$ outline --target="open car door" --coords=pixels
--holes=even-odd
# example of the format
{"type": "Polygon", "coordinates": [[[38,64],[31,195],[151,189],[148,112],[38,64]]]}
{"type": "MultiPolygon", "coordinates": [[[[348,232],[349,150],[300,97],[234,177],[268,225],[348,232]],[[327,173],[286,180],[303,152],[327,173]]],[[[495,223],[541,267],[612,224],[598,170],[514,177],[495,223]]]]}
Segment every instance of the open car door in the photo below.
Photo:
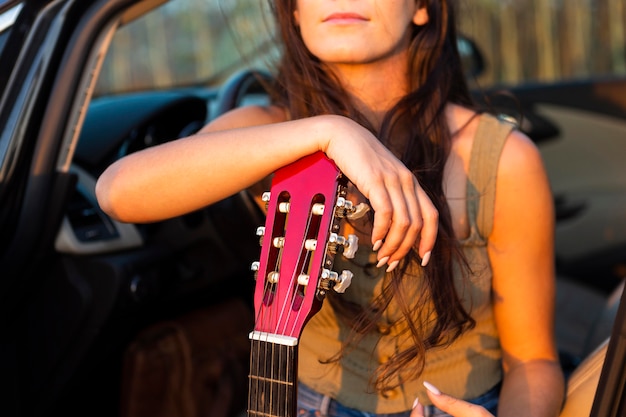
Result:
{"type": "MultiPolygon", "coordinates": [[[[63,388],[90,343],[89,332],[75,333],[87,320],[95,327],[106,312],[93,310],[86,312],[70,301],[82,301],[80,291],[91,289],[71,284],[72,274],[58,261],[50,262],[55,240],[69,197],[75,188],[76,176],[68,170],[75,140],[79,132],[92,94],[94,79],[116,27],[161,4],[163,0],[9,0],[0,3],[0,165],[0,330],[0,372],[4,381],[2,393],[3,415],[49,415],[51,405],[63,388]],[[54,287],[60,294],[47,291],[46,283],[51,277],[60,278],[68,285],[54,287]],[[62,293],[67,303],[48,309],[41,300],[51,300],[62,293]],[[41,325],[41,311],[53,318],[41,325]]],[[[97,294],[106,303],[107,293],[97,294]]]]}
{"type": "Polygon", "coordinates": [[[608,346],[605,359],[596,392],[590,417],[621,417],[626,415],[626,400],[625,396],[626,380],[626,292],[623,292],[620,304],[608,346]]]}

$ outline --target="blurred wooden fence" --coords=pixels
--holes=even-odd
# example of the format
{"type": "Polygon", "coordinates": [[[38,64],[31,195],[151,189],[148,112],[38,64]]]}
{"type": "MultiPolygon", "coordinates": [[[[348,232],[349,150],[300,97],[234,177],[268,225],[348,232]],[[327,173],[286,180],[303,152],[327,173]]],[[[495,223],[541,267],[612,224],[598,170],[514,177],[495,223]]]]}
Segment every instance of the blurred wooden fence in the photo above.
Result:
{"type": "MultiPolygon", "coordinates": [[[[487,70],[478,80],[481,85],[517,83],[521,81],[544,81],[626,74],[626,0],[460,0],[459,20],[461,31],[477,42],[486,58],[487,70]]],[[[259,18],[261,0],[173,0],[164,7],[120,30],[115,38],[97,87],[97,93],[188,84],[203,80],[206,84],[217,82],[239,65],[243,54],[248,65],[262,64],[254,60],[260,55],[276,53],[271,47],[267,28],[268,22],[259,18]]]]}
{"type": "Polygon", "coordinates": [[[525,80],[538,81],[547,81],[558,79],[582,78],[594,75],[626,74],[626,6],[624,0],[461,0],[460,26],[462,31],[472,37],[483,50],[487,58],[488,68],[482,80],[489,83],[511,83],[525,80]]]}

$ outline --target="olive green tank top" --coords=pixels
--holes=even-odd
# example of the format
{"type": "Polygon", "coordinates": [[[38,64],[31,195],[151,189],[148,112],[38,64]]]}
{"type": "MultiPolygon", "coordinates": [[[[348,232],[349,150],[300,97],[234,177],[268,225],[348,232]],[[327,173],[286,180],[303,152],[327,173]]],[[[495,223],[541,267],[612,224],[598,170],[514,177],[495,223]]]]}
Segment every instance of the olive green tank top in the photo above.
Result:
{"type": "MultiPolygon", "coordinates": [[[[373,393],[370,382],[373,371],[394,354],[413,342],[405,328],[398,328],[402,323],[386,327],[384,322],[379,325],[382,331],[367,334],[338,361],[328,362],[331,357],[341,350],[342,341],[352,332],[336,315],[330,303],[326,301],[320,310],[304,328],[299,347],[299,380],[313,389],[338,401],[346,406],[373,413],[394,413],[409,410],[417,396],[422,404],[430,404],[422,383],[425,379],[448,394],[465,399],[477,397],[495,386],[502,379],[501,362],[501,350],[492,307],[491,283],[492,275],[487,252],[486,239],[492,229],[497,167],[503,145],[513,126],[488,115],[482,115],[473,143],[467,185],[467,214],[470,227],[469,237],[459,242],[472,272],[468,279],[456,273],[455,284],[464,306],[476,322],[476,326],[463,334],[448,347],[427,350],[425,368],[419,377],[401,382],[399,387],[382,395],[373,393]]],[[[355,268],[355,265],[376,265],[376,254],[369,247],[361,245],[355,259],[350,262],[339,256],[334,260],[336,270],[350,269],[354,274],[351,285],[342,296],[348,301],[366,305],[381,292],[385,268],[355,268]]],[[[407,300],[416,300],[419,292],[420,268],[416,267],[406,273],[415,274],[415,279],[402,280],[407,284],[401,291],[407,300]]],[[[393,301],[385,311],[384,321],[393,324],[402,313],[393,301]]]]}

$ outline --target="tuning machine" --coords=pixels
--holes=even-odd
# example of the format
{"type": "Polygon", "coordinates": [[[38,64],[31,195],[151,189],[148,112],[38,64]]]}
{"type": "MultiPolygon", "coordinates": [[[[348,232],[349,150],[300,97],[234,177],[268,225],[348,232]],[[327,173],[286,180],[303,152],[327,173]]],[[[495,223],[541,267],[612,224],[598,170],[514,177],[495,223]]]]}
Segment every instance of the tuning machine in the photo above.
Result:
{"type": "Polygon", "coordinates": [[[353,259],[355,256],[358,249],[358,237],[353,234],[348,234],[348,239],[335,233],[331,233],[329,236],[329,244],[328,248],[331,253],[337,253],[339,248],[342,248],[342,252],[343,256],[349,259],[353,259]]]}
{"type": "Polygon", "coordinates": [[[353,276],[352,272],[348,270],[343,270],[340,275],[336,272],[328,269],[323,269],[321,274],[320,281],[320,286],[323,290],[327,290],[331,289],[338,293],[344,293],[346,289],[350,286],[353,276]]]}
{"type": "Polygon", "coordinates": [[[357,219],[362,217],[370,210],[370,206],[365,203],[360,203],[356,206],[349,200],[342,196],[338,196],[336,204],[335,211],[336,216],[339,218],[357,219]]]}

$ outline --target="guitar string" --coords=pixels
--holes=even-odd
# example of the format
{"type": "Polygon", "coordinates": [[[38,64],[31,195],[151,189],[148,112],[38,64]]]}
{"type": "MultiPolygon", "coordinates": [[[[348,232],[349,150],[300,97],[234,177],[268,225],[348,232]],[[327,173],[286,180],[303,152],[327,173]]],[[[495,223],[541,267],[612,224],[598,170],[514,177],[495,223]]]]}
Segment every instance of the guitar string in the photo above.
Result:
{"type": "MultiPolygon", "coordinates": [[[[289,288],[293,288],[294,282],[301,273],[306,273],[305,269],[309,266],[315,252],[318,249],[316,245],[315,250],[310,251],[305,248],[307,238],[310,234],[313,215],[314,215],[310,209],[308,220],[305,229],[304,239],[301,243],[300,252],[305,254],[305,258],[302,263],[299,272],[294,269],[294,273],[291,278],[289,288]]],[[[291,364],[291,353],[295,354],[295,350],[287,349],[286,362],[284,362],[280,359],[279,363],[286,363],[285,372],[285,383],[293,371],[288,366],[291,364]]],[[[295,332],[298,321],[299,320],[303,310],[301,304],[297,310],[296,319],[292,321],[291,335],[295,332]]],[[[289,388],[287,384],[284,385],[285,394],[284,397],[284,410],[288,409],[290,405],[289,402],[290,396],[286,395],[289,388]]],[[[322,216],[319,227],[320,231],[322,225],[326,219],[322,216]]],[[[295,298],[292,298],[290,307],[293,309],[295,298]]],[[[295,381],[291,381],[293,385],[292,389],[296,390],[294,385],[298,382],[294,380],[295,381]]],[[[305,292],[310,290],[308,283],[305,292]]],[[[286,329],[287,323],[285,321],[284,325],[286,329]]],[[[307,295],[306,294],[303,294],[303,298],[307,295]]],[[[319,236],[319,232],[315,235],[319,236]]]]}
{"type": "MultiPolygon", "coordinates": [[[[272,404],[274,404],[274,389],[276,385],[276,379],[274,373],[276,367],[273,361],[275,357],[275,343],[269,342],[268,338],[269,332],[267,332],[266,336],[265,350],[271,349],[271,362],[265,364],[265,370],[264,375],[267,375],[267,366],[270,365],[270,378],[263,381],[264,387],[263,391],[265,395],[269,394],[269,398],[264,398],[262,406],[264,415],[268,416],[272,416],[272,404]]],[[[267,301],[273,304],[276,300],[277,294],[272,295],[272,286],[275,293],[278,288],[276,284],[266,280],[264,290],[264,297],[273,297],[267,301]]],[[[279,247],[273,272],[279,274],[278,278],[280,281],[280,266],[282,262],[284,250],[284,245],[279,247]]],[[[271,324],[276,319],[275,314],[275,308],[269,308],[269,317],[265,317],[266,309],[262,309],[264,316],[259,319],[264,320],[266,324],[271,324]]],[[[284,225],[283,230],[285,231],[288,218],[288,214],[285,214],[284,225]]],[[[268,244],[272,245],[271,240],[268,244]]]]}
{"type": "MultiPolygon", "coordinates": [[[[294,268],[288,284],[288,288],[297,288],[297,278],[304,270],[304,266],[307,265],[311,252],[305,249],[306,241],[306,237],[310,234],[312,220],[310,214],[307,220],[304,233],[304,238],[301,242],[300,250],[299,254],[305,253],[306,258],[302,264],[299,271],[294,268]]],[[[288,386],[287,385],[288,370],[285,368],[284,385],[279,382],[271,384],[270,393],[270,404],[274,404],[274,395],[284,399],[283,408],[285,414],[289,405],[289,399],[287,393],[288,386]],[[284,389],[284,395],[280,395],[284,389]],[[273,392],[275,387],[277,392],[273,392]]],[[[290,359],[289,354],[289,349],[284,359],[288,362],[283,362],[283,351],[282,346],[279,348],[278,361],[278,368],[275,363],[271,363],[272,373],[272,381],[281,381],[281,375],[275,376],[273,371],[282,369],[282,363],[288,363],[290,359]]],[[[286,296],[282,302],[281,310],[279,318],[284,317],[285,309],[290,307],[293,312],[294,302],[295,298],[286,296]]],[[[295,330],[295,324],[299,319],[302,312],[302,308],[299,308],[293,325],[292,332],[295,330]]],[[[286,320],[283,324],[283,334],[286,333],[288,323],[286,320]]],[[[277,321],[276,333],[280,334],[279,324],[277,321]]],[[[272,358],[277,357],[272,354],[272,358]]],[[[270,410],[272,413],[274,410],[270,410]]],[[[295,381],[290,382],[295,383],[295,381]]]]}
{"type": "MultiPolygon", "coordinates": [[[[306,252],[306,257],[302,265],[300,270],[293,269],[292,275],[290,279],[288,288],[293,288],[297,289],[297,277],[302,273],[308,257],[311,252],[305,249],[306,239],[310,232],[312,220],[312,214],[310,210],[304,232],[304,238],[301,240],[300,253],[306,252]]],[[[293,309],[295,297],[290,297],[289,301],[286,296],[280,313],[280,317],[284,317],[285,308],[289,308],[293,309]]],[[[299,308],[291,330],[293,332],[297,321],[300,317],[302,310],[303,309],[299,308]]],[[[287,331],[288,322],[283,322],[283,334],[287,331]]],[[[277,333],[280,329],[276,328],[277,333]]],[[[300,259],[299,255],[298,259],[300,259]]]]}
{"type": "MultiPolygon", "coordinates": [[[[267,391],[263,389],[262,385],[267,384],[264,371],[262,374],[262,363],[261,358],[266,357],[263,353],[267,353],[267,336],[260,332],[258,336],[259,340],[253,340],[254,347],[253,352],[257,353],[253,356],[257,359],[250,362],[254,365],[254,369],[251,369],[250,385],[254,385],[254,395],[252,399],[255,402],[249,406],[249,410],[256,415],[268,415],[268,411],[266,407],[267,402],[260,396],[267,391]]],[[[270,290],[271,284],[267,278],[267,273],[265,276],[257,279],[263,279],[263,288],[260,305],[255,318],[256,328],[265,328],[265,326],[259,327],[259,323],[263,323],[266,318],[265,310],[262,305],[270,295],[270,290]]]]}
{"type": "MultiPolygon", "coordinates": [[[[293,353],[293,349],[288,348],[286,354],[286,365],[284,368],[285,375],[284,377],[285,381],[291,382],[293,384],[297,381],[291,379],[292,374],[289,371],[289,367],[292,363],[292,359],[291,354],[293,353]]],[[[287,384],[285,384],[284,389],[284,397],[283,395],[284,401],[283,408],[286,416],[289,411],[290,405],[290,400],[292,397],[292,392],[289,391],[290,386],[287,384]]],[[[293,386],[292,384],[291,389],[294,390],[293,386]]]]}
{"type": "MultiPolygon", "coordinates": [[[[279,399],[281,398],[280,393],[281,389],[287,387],[281,383],[280,375],[275,375],[275,371],[280,370],[283,363],[282,350],[282,346],[279,346],[278,355],[278,365],[273,361],[276,357],[275,352],[276,345],[272,344],[272,363],[270,364],[271,370],[271,380],[269,393],[270,397],[269,404],[274,404],[274,395],[279,399]]],[[[290,304],[292,306],[293,301],[289,302],[291,297],[285,297],[282,301],[281,310],[276,321],[276,326],[274,330],[274,334],[280,334],[280,319],[284,317],[286,307],[290,304]]],[[[286,288],[294,288],[294,280],[297,275],[292,273],[286,288]]],[[[305,228],[305,236],[308,235],[310,228],[310,217],[305,228]]],[[[304,248],[304,242],[301,241],[300,254],[304,248]]],[[[273,410],[269,410],[269,415],[275,415],[273,410]]],[[[286,322],[283,326],[283,335],[286,327],[286,322]]],[[[280,250],[281,256],[284,249],[284,247],[280,250]]],[[[286,403],[282,405],[286,407],[286,403]]],[[[281,278],[279,275],[279,281],[281,278]]]]}
{"type": "MultiPolygon", "coordinates": [[[[296,331],[296,327],[302,313],[302,304],[298,309],[298,311],[296,315],[296,319],[292,321],[292,326],[290,330],[291,334],[292,334],[296,331]]],[[[301,269],[298,274],[306,272],[304,266],[309,264],[312,256],[312,251],[307,250],[305,254],[305,258],[301,269]]],[[[308,283],[303,294],[303,299],[306,295],[306,291],[310,291],[308,283]]],[[[295,300],[292,300],[292,304],[291,307],[293,307],[295,300]]],[[[285,327],[289,324],[285,321],[284,325],[285,327]]]]}
{"type": "MultiPolygon", "coordinates": [[[[255,341],[256,351],[256,358],[254,373],[255,376],[254,381],[255,381],[254,410],[259,414],[267,416],[266,401],[260,396],[267,391],[263,389],[263,384],[266,384],[263,377],[267,374],[262,371],[263,364],[261,358],[267,357],[262,353],[267,353],[267,336],[261,332],[259,339],[255,341]]],[[[260,278],[264,280],[264,288],[262,294],[261,305],[257,314],[257,323],[262,323],[266,318],[265,310],[261,307],[269,295],[271,284],[266,278],[260,278]]],[[[259,328],[258,324],[256,327],[259,328]]]]}
{"type": "MultiPolygon", "coordinates": [[[[270,376],[269,381],[266,377],[264,393],[269,394],[269,398],[263,402],[264,412],[265,416],[275,416],[272,406],[274,403],[274,392],[275,380],[274,373],[275,365],[274,361],[276,344],[267,340],[265,347],[266,351],[271,348],[270,363],[270,376]]],[[[282,264],[284,249],[284,244],[278,248],[277,260],[273,271],[278,274],[278,279],[280,282],[280,267],[282,264]]],[[[272,305],[276,301],[279,286],[278,283],[268,283],[267,290],[268,296],[273,298],[271,301],[272,305]],[[274,288],[274,295],[270,294],[272,285],[274,288]]],[[[268,325],[275,321],[275,309],[271,308],[269,312],[268,325]]],[[[285,216],[285,226],[287,222],[287,213],[285,216]]],[[[284,228],[283,237],[284,237],[286,230],[286,225],[284,228]]],[[[269,331],[266,337],[269,338],[269,331]]],[[[263,375],[267,375],[266,371],[263,375]]]]}
{"type": "MultiPolygon", "coordinates": [[[[257,406],[253,407],[253,403],[256,399],[256,395],[252,395],[258,391],[254,388],[258,386],[258,381],[252,377],[259,372],[255,372],[256,368],[255,358],[259,359],[259,353],[260,352],[256,351],[256,355],[250,354],[250,373],[248,381],[249,382],[248,403],[248,413],[249,417],[253,413],[257,411],[257,406]]],[[[257,342],[252,338],[251,343],[252,352],[251,353],[258,349],[257,342]]]]}
{"type": "Polygon", "coordinates": [[[290,375],[288,371],[288,367],[290,364],[292,359],[290,354],[292,353],[292,349],[286,346],[285,351],[285,361],[280,363],[284,363],[287,365],[282,368],[285,374],[280,376],[285,382],[284,386],[282,387],[281,392],[283,400],[283,415],[287,415],[289,411],[290,398],[291,396],[289,390],[289,382],[296,383],[290,380],[290,375]]]}

